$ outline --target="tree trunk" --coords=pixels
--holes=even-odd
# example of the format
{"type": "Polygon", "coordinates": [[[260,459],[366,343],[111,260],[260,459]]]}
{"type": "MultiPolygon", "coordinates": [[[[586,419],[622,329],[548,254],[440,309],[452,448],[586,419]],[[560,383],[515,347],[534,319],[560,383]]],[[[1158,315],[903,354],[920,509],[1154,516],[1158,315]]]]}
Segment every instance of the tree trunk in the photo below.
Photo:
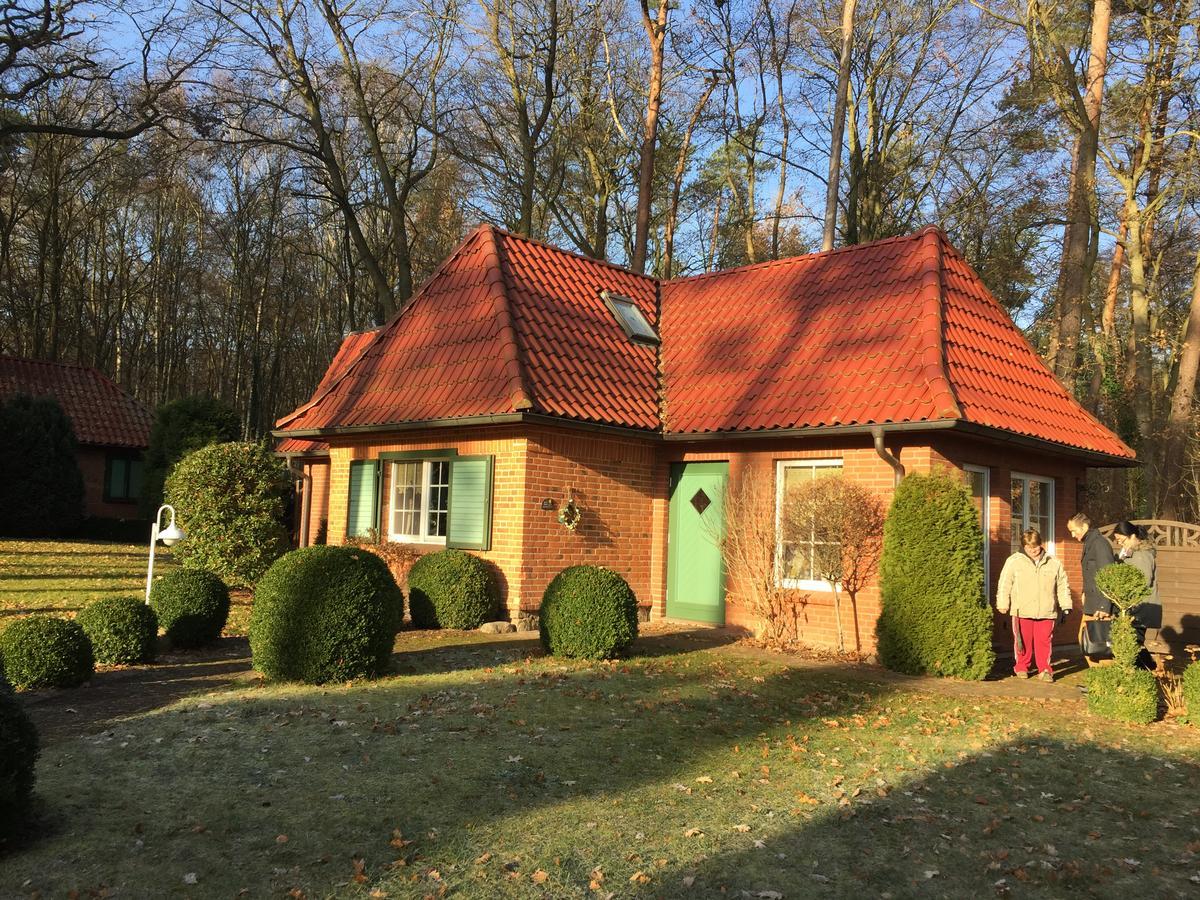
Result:
{"type": "Polygon", "coordinates": [[[650,17],[649,0],[641,0],[642,20],[650,44],[651,62],[644,132],[640,150],[638,198],[635,220],[635,233],[631,269],[640,274],[645,272],[649,237],[655,156],[661,101],[665,43],[670,5],[666,0],[659,0],[655,18],[650,17]]]}
{"type": "Polygon", "coordinates": [[[1076,368],[1082,312],[1095,260],[1093,235],[1096,229],[1095,176],[1111,14],[1111,0],[1094,0],[1091,24],[1091,42],[1080,132],[1068,208],[1067,229],[1061,268],[1058,326],[1058,344],[1054,354],[1054,372],[1064,384],[1072,384],[1076,368]]]}
{"type": "Polygon", "coordinates": [[[1161,481],[1163,504],[1161,515],[1165,518],[1178,519],[1182,514],[1183,472],[1188,451],[1188,439],[1195,433],[1193,411],[1196,394],[1197,378],[1200,373],[1200,252],[1194,272],[1191,302],[1183,343],[1180,351],[1177,378],[1169,409],[1166,426],[1166,443],[1161,481]]]}
{"type": "Polygon", "coordinates": [[[840,176],[840,161],[851,70],[851,58],[856,0],[843,0],[841,33],[842,38],[836,99],[833,119],[822,246],[823,251],[831,250],[833,246],[837,214],[837,205],[840,176]]]}
{"type": "Polygon", "coordinates": [[[664,230],[663,277],[669,278],[673,277],[673,258],[674,236],[677,223],[678,208],[692,135],[706,105],[719,81],[715,76],[710,78],[703,93],[697,102],[684,133],[679,157],[673,175],[670,202],[667,212],[664,230]]]}

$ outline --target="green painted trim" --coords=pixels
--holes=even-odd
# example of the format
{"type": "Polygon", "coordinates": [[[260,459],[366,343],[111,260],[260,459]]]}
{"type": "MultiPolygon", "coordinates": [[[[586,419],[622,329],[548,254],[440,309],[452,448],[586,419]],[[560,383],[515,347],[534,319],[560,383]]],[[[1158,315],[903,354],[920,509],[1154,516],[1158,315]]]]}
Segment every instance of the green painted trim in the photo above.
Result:
{"type": "Polygon", "coordinates": [[[483,551],[490,550],[491,544],[494,483],[494,455],[457,456],[452,462],[447,497],[447,532],[446,547],[454,549],[471,549],[483,551]],[[478,544],[451,540],[453,507],[454,479],[454,462],[466,462],[469,461],[483,461],[486,465],[486,470],[483,500],[484,506],[482,539],[478,544]]]}
{"type": "Polygon", "coordinates": [[[378,459],[386,461],[429,459],[458,458],[458,449],[451,449],[404,451],[392,451],[380,452],[378,459]]]}

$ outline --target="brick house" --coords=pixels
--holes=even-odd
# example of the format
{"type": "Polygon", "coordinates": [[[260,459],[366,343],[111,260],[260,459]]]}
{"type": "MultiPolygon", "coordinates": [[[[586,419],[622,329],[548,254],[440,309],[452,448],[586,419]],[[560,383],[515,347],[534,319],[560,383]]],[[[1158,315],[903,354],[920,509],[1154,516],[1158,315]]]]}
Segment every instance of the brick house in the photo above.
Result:
{"type": "MultiPolygon", "coordinates": [[[[306,472],[302,536],[310,543],[321,531],[331,544],[376,528],[386,538],[432,549],[446,545],[470,549],[496,564],[507,611],[535,610],[550,579],[568,564],[599,563],[622,573],[652,616],[752,627],[752,617],[726,580],[713,533],[723,527],[725,486],[760,478],[777,499],[789,485],[835,469],[875,490],[886,503],[902,473],[944,466],[965,472],[977,501],[987,539],[981,550],[992,584],[1022,527],[1039,526],[1078,583],[1078,545],[1069,541],[1065,522],[1077,509],[1087,466],[1133,466],[1135,454],[1061,387],[963,258],[937,229],[833,251],[674,280],[658,280],[480,225],[441,266],[403,311],[378,330],[348,337],[311,400],[276,423],[281,450],[306,472]],[[575,530],[558,522],[569,506],[581,513],[575,530]]],[[[811,551],[801,536],[779,535],[780,578],[803,599],[803,637],[814,644],[834,642],[832,595],[811,573],[811,551]]],[[[855,631],[864,650],[873,646],[878,592],[860,594],[855,631]]]]}
{"type": "Polygon", "coordinates": [[[84,512],[87,517],[115,519],[136,518],[142,480],[143,454],[147,448],[152,419],[150,412],[99,371],[93,367],[5,356],[0,356],[0,397],[21,394],[37,397],[48,396],[55,398],[72,423],[78,447],[77,460],[83,476],[85,489],[84,512]]]}

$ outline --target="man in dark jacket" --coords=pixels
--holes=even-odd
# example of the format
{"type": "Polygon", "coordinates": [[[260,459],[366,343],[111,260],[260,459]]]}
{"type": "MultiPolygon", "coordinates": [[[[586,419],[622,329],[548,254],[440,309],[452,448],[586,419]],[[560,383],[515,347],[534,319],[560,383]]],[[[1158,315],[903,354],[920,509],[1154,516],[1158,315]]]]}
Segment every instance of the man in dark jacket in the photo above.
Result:
{"type": "Polygon", "coordinates": [[[1088,516],[1080,511],[1068,521],[1068,529],[1073,537],[1083,543],[1081,564],[1082,576],[1082,609],[1085,616],[1110,616],[1113,612],[1112,604],[1096,587],[1096,576],[1100,569],[1117,561],[1111,544],[1098,530],[1092,527],[1088,516]]]}

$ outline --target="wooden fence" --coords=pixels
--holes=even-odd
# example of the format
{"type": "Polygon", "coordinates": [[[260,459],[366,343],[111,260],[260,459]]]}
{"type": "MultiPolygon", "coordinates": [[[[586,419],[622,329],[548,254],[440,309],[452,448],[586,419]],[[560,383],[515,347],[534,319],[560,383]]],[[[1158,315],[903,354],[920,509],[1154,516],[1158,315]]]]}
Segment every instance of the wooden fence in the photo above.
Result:
{"type": "MultiPolygon", "coordinates": [[[[1163,623],[1156,640],[1168,645],[1173,653],[1180,654],[1186,644],[1200,644],[1200,525],[1164,520],[1134,520],[1134,524],[1145,526],[1156,548],[1156,575],[1163,608],[1163,623]]],[[[1103,526],[1098,530],[1111,540],[1116,523],[1103,526]]],[[[1156,636],[1152,633],[1147,635],[1147,643],[1153,642],[1156,636]]]]}

